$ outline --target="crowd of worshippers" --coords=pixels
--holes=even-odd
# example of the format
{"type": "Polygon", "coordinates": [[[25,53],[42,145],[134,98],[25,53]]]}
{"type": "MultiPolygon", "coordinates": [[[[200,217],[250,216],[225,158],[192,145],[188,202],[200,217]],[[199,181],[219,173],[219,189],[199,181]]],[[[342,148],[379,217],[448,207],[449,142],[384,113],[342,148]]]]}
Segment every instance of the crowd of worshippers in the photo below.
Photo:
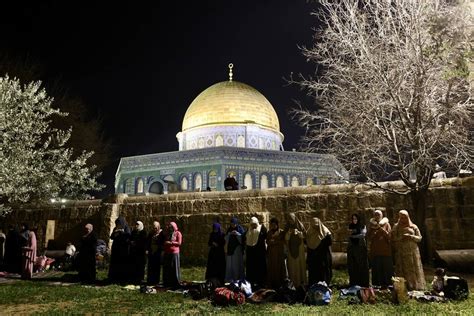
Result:
{"type": "MultiPolygon", "coordinates": [[[[268,230],[256,217],[252,217],[248,225],[242,225],[234,216],[226,228],[217,220],[213,223],[208,242],[209,251],[205,276],[205,280],[216,279],[222,283],[246,280],[251,284],[253,289],[264,288],[280,288],[289,278],[295,287],[312,285],[322,281],[330,286],[332,277],[332,258],[331,247],[333,235],[319,218],[312,218],[307,229],[294,213],[288,213],[285,219],[285,224],[282,228],[277,218],[271,218],[268,230]]],[[[399,212],[398,221],[392,229],[388,219],[377,209],[366,226],[358,214],[352,214],[348,227],[347,263],[350,286],[368,287],[370,285],[386,288],[392,284],[392,277],[395,275],[406,279],[408,290],[423,290],[426,286],[418,244],[421,240],[420,229],[411,221],[407,211],[403,210],[399,212]]],[[[166,287],[178,287],[180,283],[180,248],[183,242],[183,237],[175,222],[168,222],[162,231],[159,221],[155,221],[151,232],[147,234],[141,221],[137,221],[131,230],[123,217],[118,217],[111,238],[113,240],[108,275],[111,282],[139,284],[145,279],[145,268],[147,268],[146,282],[152,286],[161,282],[166,287]]],[[[94,271],[92,265],[88,275],[94,271]]]]}
{"type": "MultiPolygon", "coordinates": [[[[283,285],[286,280],[291,280],[295,287],[310,285],[323,281],[330,286],[332,275],[332,261],[331,246],[333,234],[317,217],[311,219],[310,226],[306,228],[293,212],[286,215],[284,228],[280,227],[278,219],[271,218],[268,230],[256,217],[252,217],[247,229],[242,226],[237,218],[233,217],[225,230],[217,220],[213,223],[208,242],[209,249],[205,280],[216,279],[222,283],[246,280],[255,288],[277,288],[283,285]]],[[[386,288],[392,283],[392,275],[405,278],[409,290],[423,290],[426,286],[418,245],[422,237],[418,228],[410,219],[408,212],[404,210],[399,212],[398,221],[392,228],[388,219],[377,209],[366,226],[358,214],[352,214],[348,227],[347,263],[350,286],[369,287],[369,270],[372,274],[371,285],[386,288]]],[[[153,222],[152,231],[147,234],[141,221],[136,221],[134,228],[130,228],[122,216],[115,221],[115,227],[110,237],[113,242],[111,250],[108,277],[110,282],[139,284],[145,281],[145,268],[147,268],[146,282],[152,286],[161,283],[166,287],[178,287],[180,283],[180,248],[183,242],[183,237],[175,222],[169,222],[162,230],[159,221],[153,222]]],[[[23,223],[21,232],[12,227],[4,239],[0,234],[0,239],[6,240],[4,255],[2,250],[3,267],[8,267],[7,271],[20,273],[25,280],[31,277],[36,256],[36,234],[23,223]]],[[[76,264],[81,282],[96,282],[96,263],[97,241],[92,224],[86,224],[78,248],[76,264]]]]}
{"type": "MultiPolygon", "coordinates": [[[[311,285],[324,281],[327,285],[331,284],[332,274],[332,256],[331,252],[332,234],[319,218],[312,218],[309,227],[305,228],[303,224],[293,212],[287,215],[285,227],[280,229],[279,221],[275,218],[271,219],[269,229],[260,224],[257,218],[252,217],[248,230],[243,229],[236,217],[232,219],[228,228],[224,233],[219,223],[214,223],[209,239],[209,253],[205,279],[215,278],[227,282],[245,279],[250,282],[253,288],[280,288],[289,278],[295,287],[311,285]]],[[[369,272],[373,275],[371,285],[386,288],[392,284],[392,277],[396,275],[406,279],[408,290],[425,290],[425,279],[418,244],[422,238],[419,229],[410,219],[408,212],[404,210],[399,212],[398,221],[392,229],[388,219],[377,209],[367,226],[358,214],[353,214],[348,225],[347,263],[350,286],[368,287],[370,282],[369,272]]]]}

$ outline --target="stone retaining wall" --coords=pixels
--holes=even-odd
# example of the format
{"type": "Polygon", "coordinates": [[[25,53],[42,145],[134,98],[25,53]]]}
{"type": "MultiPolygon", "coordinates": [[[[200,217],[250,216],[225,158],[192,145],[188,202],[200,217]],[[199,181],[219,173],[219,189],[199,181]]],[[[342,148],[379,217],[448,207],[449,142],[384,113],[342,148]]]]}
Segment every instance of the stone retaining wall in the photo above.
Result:
{"type": "MultiPolygon", "coordinates": [[[[143,221],[149,230],[153,221],[158,220],[162,223],[175,220],[183,234],[182,258],[200,260],[207,256],[207,241],[212,222],[217,218],[226,226],[232,216],[237,216],[244,225],[249,222],[251,216],[257,216],[266,226],[271,217],[279,218],[282,227],[286,213],[295,212],[306,225],[311,217],[318,216],[334,234],[333,251],[345,251],[347,234],[347,227],[351,213],[362,213],[368,220],[375,209],[382,209],[392,223],[396,221],[398,210],[403,209],[412,210],[410,196],[400,195],[362,185],[346,184],[260,190],[219,192],[180,193],[156,196],[138,196],[128,197],[122,194],[113,196],[103,201],[78,201],[71,204],[65,204],[64,208],[47,206],[18,210],[14,212],[5,219],[3,224],[27,222],[38,228],[39,247],[45,244],[46,220],[55,220],[55,237],[57,246],[62,247],[68,240],[76,242],[82,234],[82,228],[87,221],[93,223],[96,231],[102,239],[108,240],[114,222],[119,214],[125,216],[130,226],[137,220],[143,221]]],[[[426,223],[430,233],[429,237],[434,249],[457,249],[474,248],[474,237],[470,230],[474,225],[474,177],[461,179],[434,180],[428,194],[426,223]]],[[[402,189],[402,184],[398,182],[381,183],[383,188],[402,189]]]]}

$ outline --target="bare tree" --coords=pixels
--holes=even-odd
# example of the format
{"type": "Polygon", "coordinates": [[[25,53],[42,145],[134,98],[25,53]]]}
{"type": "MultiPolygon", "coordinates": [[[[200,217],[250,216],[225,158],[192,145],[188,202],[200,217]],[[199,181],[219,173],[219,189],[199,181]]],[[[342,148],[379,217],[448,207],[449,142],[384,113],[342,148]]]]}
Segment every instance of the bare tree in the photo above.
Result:
{"type": "Polygon", "coordinates": [[[473,163],[473,105],[471,97],[470,75],[469,66],[472,60],[472,17],[467,7],[443,0],[320,0],[320,10],[314,13],[322,24],[321,28],[316,30],[314,47],[302,49],[307,60],[317,63],[317,72],[315,78],[302,78],[297,82],[314,96],[318,108],[314,110],[300,108],[295,110],[295,117],[308,131],[303,140],[306,150],[333,153],[352,174],[362,175],[364,180],[377,185],[377,181],[389,179],[401,179],[407,187],[406,191],[397,193],[411,193],[417,221],[425,221],[424,197],[430,183],[436,163],[452,173],[471,168],[473,163]]]}

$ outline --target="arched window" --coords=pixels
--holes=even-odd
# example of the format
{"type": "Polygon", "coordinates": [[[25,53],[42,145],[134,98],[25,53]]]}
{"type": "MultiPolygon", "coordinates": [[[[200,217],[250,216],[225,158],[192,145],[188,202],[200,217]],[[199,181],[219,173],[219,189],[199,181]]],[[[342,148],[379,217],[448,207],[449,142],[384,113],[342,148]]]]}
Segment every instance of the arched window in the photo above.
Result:
{"type": "Polygon", "coordinates": [[[215,141],[216,147],[222,146],[224,145],[224,141],[222,135],[217,135],[215,141]]]}
{"type": "Polygon", "coordinates": [[[134,194],[135,192],[134,184],[134,180],[132,178],[128,178],[130,179],[125,180],[124,193],[129,194],[134,194]]]}
{"type": "Polygon", "coordinates": [[[245,173],[244,181],[244,185],[248,190],[253,189],[253,179],[252,174],[248,173],[246,175],[245,173]]]}
{"type": "Polygon", "coordinates": [[[291,185],[292,187],[296,187],[299,186],[299,180],[297,176],[293,176],[291,180],[291,185]]]}
{"type": "Polygon", "coordinates": [[[198,148],[204,148],[205,142],[204,138],[202,136],[200,139],[199,137],[198,144],[198,148]]]}
{"type": "Polygon", "coordinates": [[[208,186],[212,189],[216,189],[217,187],[217,172],[215,170],[211,170],[208,175],[208,186]]]}
{"type": "Polygon", "coordinates": [[[269,186],[268,177],[266,174],[264,174],[261,176],[260,183],[260,188],[263,189],[268,189],[269,186]]]}
{"type": "Polygon", "coordinates": [[[237,139],[237,147],[240,147],[244,148],[245,146],[245,137],[241,135],[239,135],[237,139]]]}
{"type": "Polygon", "coordinates": [[[202,188],[202,177],[200,173],[196,173],[194,176],[194,189],[197,190],[201,190],[202,188]]]}
{"type": "Polygon", "coordinates": [[[261,149],[264,149],[265,147],[265,143],[263,138],[259,138],[259,147],[257,148],[261,149]]]}
{"type": "Polygon", "coordinates": [[[281,176],[277,176],[276,181],[276,187],[279,188],[284,187],[284,180],[283,176],[279,175],[281,176]]]}
{"type": "Polygon", "coordinates": [[[183,176],[181,180],[180,186],[181,184],[181,190],[184,191],[188,191],[188,180],[186,176],[183,176]]]}
{"type": "Polygon", "coordinates": [[[308,177],[306,180],[306,185],[309,186],[313,185],[313,178],[312,177],[308,177]]]}
{"type": "Polygon", "coordinates": [[[137,181],[137,189],[136,193],[139,194],[143,193],[144,191],[144,182],[142,178],[139,178],[137,181]]]}
{"type": "Polygon", "coordinates": [[[158,194],[163,194],[164,189],[162,183],[156,181],[151,184],[149,189],[149,193],[158,194]]]}

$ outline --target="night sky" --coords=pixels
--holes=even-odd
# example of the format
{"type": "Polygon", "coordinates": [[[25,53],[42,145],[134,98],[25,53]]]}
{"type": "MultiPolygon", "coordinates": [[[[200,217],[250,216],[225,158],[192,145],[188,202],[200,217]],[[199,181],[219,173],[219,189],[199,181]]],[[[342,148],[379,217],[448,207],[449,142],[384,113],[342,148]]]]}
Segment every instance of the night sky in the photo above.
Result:
{"type": "Polygon", "coordinates": [[[181,125],[186,109],[199,93],[214,83],[228,79],[228,62],[234,63],[234,79],[248,84],[260,91],[273,105],[279,117],[281,130],[285,137],[284,146],[287,151],[298,147],[298,140],[304,131],[289,119],[288,112],[298,99],[308,106],[311,102],[297,86],[288,86],[285,80],[293,73],[311,75],[315,68],[313,64],[308,64],[297,45],[311,45],[316,18],[310,14],[316,5],[303,0],[231,0],[200,1],[160,1],[152,7],[151,2],[105,3],[101,1],[90,3],[64,1],[15,5],[9,8],[3,7],[0,21],[1,31],[0,52],[16,56],[27,56],[44,68],[44,81],[60,79],[61,85],[67,88],[70,94],[83,100],[94,114],[102,116],[104,134],[114,145],[113,159],[100,180],[108,186],[102,195],[112,191],[114,176],[120,157],[178,150],[176,135],[181,129],[181,125]]]}

